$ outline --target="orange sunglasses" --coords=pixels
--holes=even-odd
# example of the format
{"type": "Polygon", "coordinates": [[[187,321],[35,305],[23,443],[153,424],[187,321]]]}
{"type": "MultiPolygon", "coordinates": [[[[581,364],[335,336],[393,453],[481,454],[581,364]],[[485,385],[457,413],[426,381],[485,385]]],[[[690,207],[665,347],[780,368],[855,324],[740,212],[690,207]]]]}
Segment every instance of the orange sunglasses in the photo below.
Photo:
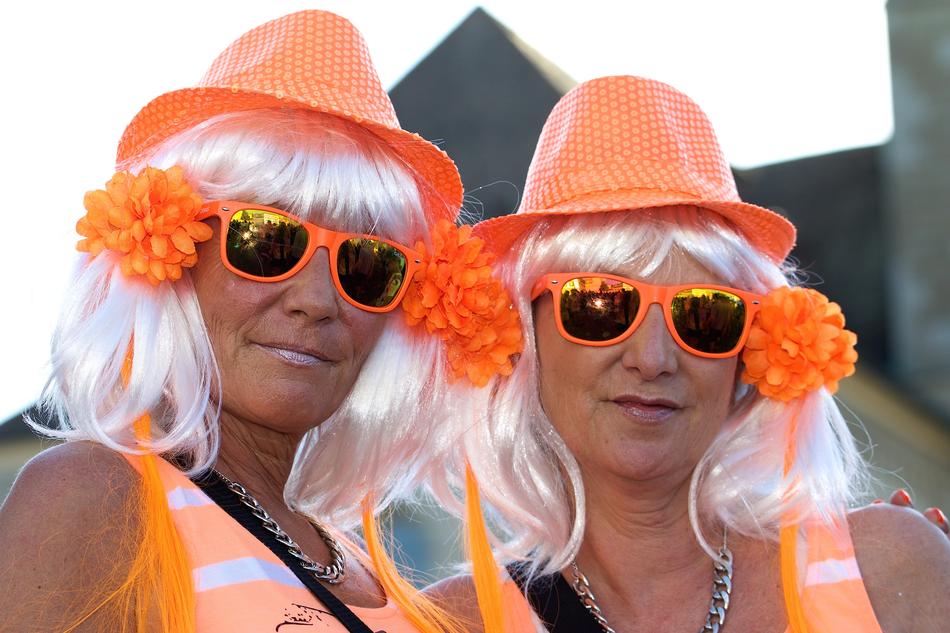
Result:
{"type": "Polygon", "coordinates": [[[339,232],[319,226],[276,208],[243,202],[218,200],[206,203],[195,219],[203,220],[216,216],[221,220],[220,243],[220,259],[230,271],[247,279],[263,282],[278,282],[288,279],[304,268],[319,248],[327,248],[333,282],[343,298],[352,305],[369,312],[388,312],[395,308],[404,295],[415,272],[421,265],[421,254],[402,245],[373,235],[339,232]]]}
{"type": "Polygon", "coordinates": [[[553,296],[555,320],[560,334],[569,341],[587,346],[606,346],[616,344],[628,338],[642,322],[650,305],[659,304],[662,308],[668,330],[678,345],[689,353],[706,358],[726,358],[738,354],[747,339],[752,321],[761,304],[762,296],[730,287],[704,284],[656,285],[608,274],[579,272],[546,274],[539,279],[532,290],[532,302],[548,289],[553,296]]]}

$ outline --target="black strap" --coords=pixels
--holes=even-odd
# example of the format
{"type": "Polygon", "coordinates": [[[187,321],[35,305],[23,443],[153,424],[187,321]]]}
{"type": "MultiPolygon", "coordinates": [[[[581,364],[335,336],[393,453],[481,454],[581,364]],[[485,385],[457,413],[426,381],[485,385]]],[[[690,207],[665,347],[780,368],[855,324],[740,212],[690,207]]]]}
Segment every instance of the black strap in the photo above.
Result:
{"type": "Polygon", "coordinates": [[[270,549],[297,577],[350,633],[374,633],[371,629],[342,602],[307,571],[300,566],[300,561],[291,555],[285,546],[278,542],[273,534],[264,528],[261,522],[216,473],[212,471],[193,482],[199,487],[219,506],[256,538],[270,549]]]}
{"type": "MultiPolygon", "coordinates": [[[[527,587],[526,596],[531,607],[543,622],[550,633],[602,633],[602,629],[580,600],[576,593],[561,574],[535,577],[527,587]]],[[[512,564],[507,567],[509,574],[524,593],[526,580],[526,564],[512,564]]]]}

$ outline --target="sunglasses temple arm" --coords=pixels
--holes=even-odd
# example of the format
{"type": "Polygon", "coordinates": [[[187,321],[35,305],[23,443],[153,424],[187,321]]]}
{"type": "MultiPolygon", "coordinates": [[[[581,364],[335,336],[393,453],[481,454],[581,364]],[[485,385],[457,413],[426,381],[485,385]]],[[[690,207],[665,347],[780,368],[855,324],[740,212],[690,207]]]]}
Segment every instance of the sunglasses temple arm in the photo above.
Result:
{"type": "Polygon", "coordinates": [[[532,289],[531,294],[531,301],[536,300],[544,291],[548,285],[548,280],[543,277],[535,283],[532,289]]]}
{"type": "Polygon", "coordinates": [[[207,200],[201,207],[196,215],[195,220],[200,221],[208,219],[220,215],[222,210],[231,207],[230,203],[220,200],[207,200]]]}

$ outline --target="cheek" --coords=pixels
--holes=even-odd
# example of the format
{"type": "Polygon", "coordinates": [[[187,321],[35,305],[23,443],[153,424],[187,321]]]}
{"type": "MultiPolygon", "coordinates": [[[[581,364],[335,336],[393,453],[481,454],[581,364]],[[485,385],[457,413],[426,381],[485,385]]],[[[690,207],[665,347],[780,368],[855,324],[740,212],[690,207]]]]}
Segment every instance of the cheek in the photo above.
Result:
{"type": "Polygon", "coordinates": [[[534,320],[535,342],[538,364],[541,403],[550,420],[557,426],[555,418],[557,412],[561,410],[561,402],[555,402],[555,396],[563,393],[563,386],[569,381],[562,370],[563,360],[563,354],[559,348],[557,339],[559,335],[551,315],[550,306],[536,304],[533,315],[534,320]]]}
{"type": "Polygon", "coordinates": [[[197,298],[208,329],[209,336],[214,343],[214,331],[221,331],[223,324],[231,310],[227,310],[231,299],[237,296],[231,285],[233,275],[222,265],[218,252],[219,244],[217,221],[213,225],[214,233],[211,240],[195,245],[198,258],[198,264],[191,269],[191,275],[197,298]]]}
{"type": "Polygon", "coordinates": [[[238,342],[240,333],[255,323],[257,319],[276,299],[276,289],[270,284],[263,284],[238,277],[225,268],[218,257],[216,240],[199,245],[199,262],[192,270],[192,281],[213,350],[219,363],[231,357],[238,342]]]}
{"type": "Polygon", "coordinates": [[[563,437],[578,426],[573,421],[589,418],[589,395],[595,388],[591,378],[600,374],[585,353],[590,350],[565,340],[558,331],[550,308],[535,310],[535,332],[539,371],[540,393],[542,408],[554,427],[563,437]]]}
{"type": "Polygon", "coordinates": [[[691,372],[694,377],[694,383],[697,387],[700,410],[706,412],[709,417],[710,422],[715,422],[714,427],[718,431],[733,409],[738,373],[738,359],[734,358],[713,360],[707,359],[696,359],[692,361],[694,365],[691,372]]]}
{"type": "Polygon", "coordinates": [[[229,330],[228,321],[235,313],[240,311],[240,298],[236,302],[225,299],[237,297],[230,285],[226,276],[228,272],[217,259],[210,256],[215,254],[199,248],[199,263],[193,268],[192,277],[196,294],[204,321],[216,355],[220,355],[224,350],[219,348],[219,340],[221,333],[229,330]]]}
{"type": "Polygon", "coordinates": [[[340,312],[337,331],[337,336],[347,339],[344,346],[349,350],[349,360],[346,364],[340,377],[341,381],[339,385],[342,391],[347,392],[351,389],[370,354],[376,347],[387,325],[396,326],[389,319],[402,319],[402,309],[383,314],[368,312],[352,306],[341,300],[340,312]]]}
{"type": "Polygon", "coordinates": [[[372,313],[361,310],[343,302],[341,318],[347,325],[346,331],[351,338],[354,364],[357,373],[365,360],[375,347],[389,319],[397,319],[402,318],[401,312],[398,308],[391,313],[383,314],[372,313]]]}

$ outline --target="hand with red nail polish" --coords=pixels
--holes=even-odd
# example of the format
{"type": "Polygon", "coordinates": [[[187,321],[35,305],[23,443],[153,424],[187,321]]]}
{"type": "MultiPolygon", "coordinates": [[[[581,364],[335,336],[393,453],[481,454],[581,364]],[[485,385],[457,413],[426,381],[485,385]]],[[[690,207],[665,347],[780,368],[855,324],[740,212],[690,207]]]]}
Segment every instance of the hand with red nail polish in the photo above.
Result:
{"type": "MultiPolygon", "coordinates": [[[[950,525],[944,512],[936,507],[931,507],[921,513],[932,523],[938,527],[942,531],[950,537],[950,525]]],[[[890,504],[913,509],[914,507],[912,500],[908,492],[903,489],[898,489],[891,494],[889,501],[890,504]]],[[[882,503],[882,499],[875,499],[872,504],[878,504],[882,503]]]]}
{"type": "Polygon", "coordinates": [[[891,496],[889,502],[894,505],[913,508],[913,502],[908,492],[904,489],[897,489],[891,496]]]}
{"type": "Polygon", "coordinates": [[[932,507],[923,511],[923,515],[946,534],[950,535],[950,525],[945,514],[937,507],[932,507]]]}

